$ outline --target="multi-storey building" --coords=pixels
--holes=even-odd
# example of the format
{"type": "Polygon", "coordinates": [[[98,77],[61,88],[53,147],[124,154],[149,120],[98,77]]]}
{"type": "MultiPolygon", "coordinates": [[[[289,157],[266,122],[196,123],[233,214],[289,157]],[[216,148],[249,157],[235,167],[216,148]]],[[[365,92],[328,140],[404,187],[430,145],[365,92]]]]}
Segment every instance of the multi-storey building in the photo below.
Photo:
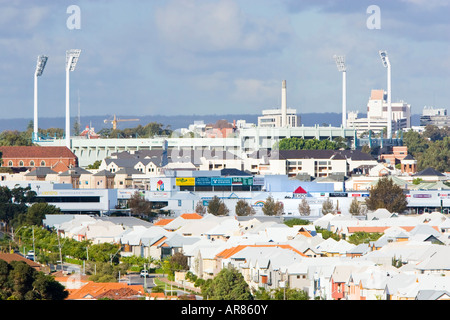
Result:
{"type": "Polygon", "coordinates": [[[440,127],[450,126],[450,116],[448,115],[447,114],[447,110],[443,108],[437,109],[432,108],[434,107],[424,107],[422,115],[420,118],[420,126],[434,125],[440,127]]]}
{"type": "MultiPolygon", "coordinates": [[[[383,90],[372,90],[367,106],[367,118],[358,118],[358,112],[349,112],[347,122],[347,127],[350,128],[356,129],[358,135],[359,135],[370,130],[375,133],[381,132],[387,127],[388,109],[386,94],[383,90]]],[[[392,132],[394,133],[399,130],[409,128],[411,127],[411,114],[410,105],[403,101],[391,103],[392,111],[391,117],[392,121],[392,132]]]]}

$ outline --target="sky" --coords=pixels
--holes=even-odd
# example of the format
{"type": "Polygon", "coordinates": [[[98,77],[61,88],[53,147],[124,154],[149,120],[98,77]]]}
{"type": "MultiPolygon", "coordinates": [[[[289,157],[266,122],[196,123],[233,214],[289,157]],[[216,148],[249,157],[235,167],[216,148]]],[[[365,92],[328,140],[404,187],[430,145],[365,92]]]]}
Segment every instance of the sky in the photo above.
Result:
{"type": "Polygon", "coordinates": [[[392,66],[392,102],[404,100],[411,105],[412,114],[421,114],[424,106],[448,109],[450,102],[450,1],[444,0],[351,0],[139,0],[58,0],[0,0],[0,107],[4,118],[33,118],[33,88],[37,56],[43,54],[49,57],[43,75],[38,78],[39,117],[65,117],[65,54],[68,49],[82,49],[77,66],[70,74],[70,103],[72,116],[111,115],[116,114],[122,118],[149,115],[261,114],[264,109],[279,108],[281,103],[281,82],[286,79],[288,108],[296,108],[298,114],[316,112],[341,112],[342,90],[342,77],[333,59],[333,55],[345,55],[347,70],[347,111],[366,112],[371,89],[386,89],[387,73],[379,56],[379,50],[387,50],[392,66]]]}

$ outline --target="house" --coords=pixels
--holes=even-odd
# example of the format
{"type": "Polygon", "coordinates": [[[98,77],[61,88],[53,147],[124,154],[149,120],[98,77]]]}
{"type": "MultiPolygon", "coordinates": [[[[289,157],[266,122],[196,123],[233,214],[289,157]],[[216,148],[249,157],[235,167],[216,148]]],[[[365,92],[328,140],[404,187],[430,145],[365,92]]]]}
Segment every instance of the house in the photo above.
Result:
{"type": "Polygon", "coordinates": [[[68,147],[53,147],[48,146],[44,147],[40,146],[1,146],[0,151],[2,155],[3,162],[2,166],[21,171],[37,167],[48,167],[50,168],[61,162],[68,168],[77,167],[78,165],[78,158],[68,147]]]}
{"type": "Polygon", "coordinates": [[[36,270],[37,271],[44,271],[45,267],[42,265],[26,258],[19,254],[13,253],[0,253],[0,260],[3,260],[9,264],[13,261],[20,261],[24,262],[32,268],[36,270]]]}
{"type": "Polygon", "coordinates": [[[92,173],[89,171],[79,167],[74,167],[72,168],[59,174],[58,176],[58,180],[60,183],[67,184],[71,184],[74,189],[79,189],[82,181],[89,180],[92,173]]]}
{"type": "Polygon", "coordinates": [[[98,283],[90,281],[78,289],[69,289],[69,295],[67,300],[95,300],[107,298],[115,300],[136,300],[140,299],[145,298],[145,291],[143,285],[129,285],[125,283],[98,283]]]}
{"type": "Polygon", "coordinates": [[[431,167],[429,167],[425,169],[411,176],[416,179],[419,178],[423,180],[425,182],[430,182],[445,181],[448,179],[445,175],[431,167]]]}

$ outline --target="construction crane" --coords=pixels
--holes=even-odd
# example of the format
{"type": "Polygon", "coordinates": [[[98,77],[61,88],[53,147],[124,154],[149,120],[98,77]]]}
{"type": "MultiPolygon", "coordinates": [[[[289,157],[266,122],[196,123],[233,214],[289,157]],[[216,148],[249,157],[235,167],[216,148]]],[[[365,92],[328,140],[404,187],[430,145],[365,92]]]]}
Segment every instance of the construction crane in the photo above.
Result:
{"type": "Polygon", "coordinates": [[[104,122],[105,123],[111,122],[113,125],[113,130],[116,130],[117,128],[117,124],[118,122],[129,121],[140,121],[140,119],[118,119],[117,120],[116,115],[114,115],[112,120],[110,119],[105,119],[104,122]]]}

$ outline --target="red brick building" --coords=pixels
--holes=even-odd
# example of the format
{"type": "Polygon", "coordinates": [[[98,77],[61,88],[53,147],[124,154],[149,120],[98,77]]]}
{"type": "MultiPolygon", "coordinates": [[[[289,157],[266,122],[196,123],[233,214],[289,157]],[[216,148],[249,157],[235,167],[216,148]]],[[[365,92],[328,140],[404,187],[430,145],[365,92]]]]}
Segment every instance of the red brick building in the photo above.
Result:
{"type": "Polygon", "coordinates": [[[51,168],[62,164],[69,168],[78,166],[78,158],[71,150],[66,147],[53,147],[31,146],[1,146],[0,149],[2,161],[1,167],[31,169],[37,167],[46,167],[51,168]]]}

